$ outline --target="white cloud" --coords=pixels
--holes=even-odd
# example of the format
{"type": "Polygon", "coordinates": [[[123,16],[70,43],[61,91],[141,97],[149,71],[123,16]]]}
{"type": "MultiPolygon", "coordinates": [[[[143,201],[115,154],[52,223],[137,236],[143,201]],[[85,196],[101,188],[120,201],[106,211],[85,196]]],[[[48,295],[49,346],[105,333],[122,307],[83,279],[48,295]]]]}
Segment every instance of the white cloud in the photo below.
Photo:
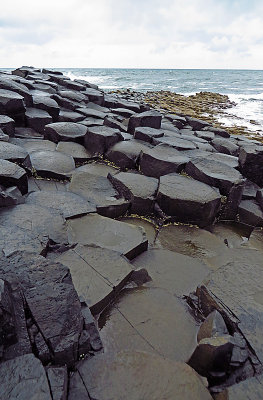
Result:
{"type": "Polygon", "coordinates": [[[135,67],[158,68],[244,68],[261,69],[263,64],[263,34],[262,30],[263,18],[261,1],[253,0],[248,4],[243,0],[236,1],[222,0],[149,0],[66,0],[62,3],[54,0],[38,1],[25,0],[23,1],[14,0],[1,5],[0,28],[0,67],[16,67],[26,64],[50,67],[135,67]]]}

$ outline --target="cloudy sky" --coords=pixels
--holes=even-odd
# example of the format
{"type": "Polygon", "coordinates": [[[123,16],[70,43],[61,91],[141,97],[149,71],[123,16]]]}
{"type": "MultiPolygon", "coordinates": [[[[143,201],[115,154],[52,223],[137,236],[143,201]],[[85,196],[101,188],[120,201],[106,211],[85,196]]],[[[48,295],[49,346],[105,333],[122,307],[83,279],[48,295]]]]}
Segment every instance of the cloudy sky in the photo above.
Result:
{"type": "Polygon", "coordinates": [[[0,67],[18,67],[22,65],[32,65],[38,67],[69,67],[158,68],[226,68],[263,69],[263,0],[62,0],[13,0],[1,2],[0,21],[0,67]]]}

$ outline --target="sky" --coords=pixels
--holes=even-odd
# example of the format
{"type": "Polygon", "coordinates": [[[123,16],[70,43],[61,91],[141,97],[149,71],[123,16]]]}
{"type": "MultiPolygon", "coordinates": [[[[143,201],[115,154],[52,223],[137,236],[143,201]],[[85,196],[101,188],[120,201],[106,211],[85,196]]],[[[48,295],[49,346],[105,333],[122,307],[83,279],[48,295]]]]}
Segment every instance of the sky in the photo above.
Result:
{"type": "Polygon", "coordinates": [[[37,67],[70,68],[207,68],[246,69],[263,69],[263,0],[257,0],[59,0],[14,0],[1,2],[0,21],[0,68],[15,68],[24,65],[31,65],[37,67]]]}

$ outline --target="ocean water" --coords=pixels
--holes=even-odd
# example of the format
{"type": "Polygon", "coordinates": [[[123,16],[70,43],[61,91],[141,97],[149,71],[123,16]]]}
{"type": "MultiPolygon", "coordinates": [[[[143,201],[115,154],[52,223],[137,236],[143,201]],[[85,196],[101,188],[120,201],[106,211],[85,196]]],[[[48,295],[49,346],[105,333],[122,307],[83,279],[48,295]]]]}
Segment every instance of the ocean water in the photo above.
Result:
{"type": "Polygon", "coordinates": [[[66,69],[60,68],[59,70],[72,79],[83,79],[98,85],[102,89],[106,91],[121,89],[130,89],[144,92],[148,91],[167,90],[181,94],[188,95],[203,91],[207,91],[224,94],[228,95],[231,101],[235,101],[236,105],[226,111],[226,115],[218,120],[228,126],[236,125],[244,126],[253,131],[257,131],[258,134],[263,135],[263,70],[237,70],[167,69],[96,69],[82,68],[66,69]],[[251,124],[251,120],[256,121],[258,125],[251,124]]]}

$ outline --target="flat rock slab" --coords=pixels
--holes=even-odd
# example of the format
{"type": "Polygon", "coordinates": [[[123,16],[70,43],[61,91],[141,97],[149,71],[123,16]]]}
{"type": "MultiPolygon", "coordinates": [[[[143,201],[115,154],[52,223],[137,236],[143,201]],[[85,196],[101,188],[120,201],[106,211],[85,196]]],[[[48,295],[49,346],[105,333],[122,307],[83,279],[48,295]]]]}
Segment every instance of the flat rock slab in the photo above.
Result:
{"type": "Polygon", "coordinates": [[[227,400],[257,400],[263,398],[263,386],[262,375],[260,375],[246,380],[232,386],[227,389],[227,400]]]}
{"type": "Polygon", "coordinates": [[[38,205],[44,207],[55,209],[61,213],[66,219],[84,215],[92,212],[96,212],[96,206],[79,196],[73,193],[64,191],[42,191],[44,190],[35,192],[29,194],[26,199],[26,204],[31,204],[38,205]]]}
{"type": "Polygon", "coordinates": [[[197,148],[197,145],[193,142],[189,140],[186,140],[182,138],[181,138],[169,136],[160,138],[156,139],[153,139],[153,144],[157,145],[158,144],[164,144],[168,146],[176,149],[179,151],[192,150],[197,148]]]}
{"type": "Polygon", "coordinates": [[[201,259],[205,259],[210,258],[222,253],[226,250],[226,246],[223,240],[219,238],[215,235],[206,230],[198,228],[198,227],[182,225],[169,225],[162,228],[159,233],[157,237],[158,241],[162,248],[183,254],[192,257],[201,259]]]}
{"type": "Polygon", "coordinates": [[[252,226],[263,226],[263,213],[262,209],[259,205],[255,200],[242,200],[240,203],[238,210],[239,222],[252,226]]]}
{"type": "Polygon", "coordinates": [[[159,138],[164,136],[164,130],[147,127],[137,127],[136,129],[135,127],[134,138],[136,139],[151,143],[153,142],[153,138],[159,138]]]}
{"type": "Polygon", "coordinates": [[[82,114],[72,111],[66,111],[60,110],[59,116],[58,118],[58,122],[72,122],[76,123],[81,121],[85,118],[82,114]]]}
{"type": "Polygon", "coordinates": [[[185,169],[186,173],[194,178],[211,186],[218,187],[222,195],[228,195],[232,186],[236,185],[242,182],[243,178],[241,174],[235,169],[227,165],[220,162],[214,161],[206,157],[204,158],[198,158],[190,160],[185,169]]]}
{"type": "Polygon", "coordinates": [[[90,215],[68,221],[68,237],[69,243],[76,243],[90,245],[94,245],[117,251],[124,255],[129,259],[133,258],[147,250],[148,245],[143,228],[137,227],[94,214],[95,215],[90,215]]]}
{"type": "Polygon", "coordinates": [[[239,159],[240,169],[243,175],[260,186],[261,188],[263,185],[263,146],[246,146],[240,150],[239,159]]]}
{"type": "Polygon", "coordinates": [[[157,201],[162,210],[168,215],[176,217],[177,220],[181,222],[186,222],[196,224],[202,227],[212,224],[220,208],[221,201],[221,197],[215,189],[201,182],[176,174],[170,174],[161,177],[159,189],[157,197],[157,201]]]}
{"type": "Polygon", "coordinates": [[[45,131],[44,133],[45,139],[47,139],[53,142],[57,143],[60,141],[72,141],[76,142],[83,143],[85,135],[86,135],[87,129],[84,125],[78,123],[70,122],[57,122],[55,123],[49,124],[45,127],[45,131]]]}
{"type": "Polygon", "coordinates": [[[114,175],[109,175],[109,179],[120,195],[131,202],[131,213],[144,214],[150,214],[153,210],[155,198],[158,188],[159,183],[157,179],[149,177],[139,174],[128,172],[121,172],[114,175]]]}
{"type": "Polygon", "coordinates": [[[14,144],[7,142],[1,142],[0,140],[0,159],[9,160],[7,161],[14,162],[20,164],[22,164],[25,160],[28,155],[28,152],[23,148],[14,144]]]}
{"type": "Polygon", "coordinates": [[[156,111],[146,111],[146,112],[135,114],[136,115],[130,117],[129,122],[128,128],[128,132],[134,134],[135,128],[140,126],[143,127],[149,127],[159,129],[161,126],[161,121],[162,117],[160,113],[156,111]]]}
{"type": "Polygon", "coordinates": [[[75,168],[75,163],[73,157],[67,154],[62,153],[57,151],[42,150],[38,151],[35,151],[30,154],[30,159],[33,167],[36,171],[38,175],[45,178],[62,179],[66,179],[70,177],[72,172],[75,168]]]}
{"type": "Polygon", "coordinates": [[[106,178],[110,172],[111,175],[113,175],[119,172],[119,170],[118,169],[106,164],[96,163],[89,163],[76,168],[76,169],[74,173],[81,172],[87,172],[94,175],[98,176],[102,176],[106,178]]]}
{"type": "Polygon", "coordinates": [[[33,106],[36,108],[41,109],[47,111],[52,118],[56,120],[57,120],[59,113],[59,107],[56,101],[48,96],[34,95],[33,96],[33,106]]]}
{"type": "Polygon", "coordinates": [[[23,204],[12,207],[3,208],[0,212],[0,225],[10,226],[12,225],[23,229],[31,231],[34,235],[39,237],[40,243],[44,241],[45,242],[47,237],[58,243],[66,243],[65,226],[64,219],[60,213],[54,210],[30,204],[23,204]]]}
{"type": "Polygon", "coordinates": [[[33,322],[37,329],[35,333],[31,338],[39,352],[41,361],[49,361],[53,359],[53,363],[61,363],[71,365],[77,360],[77,349],[79,336],[83,328],[83,318],[81,312],[81,305],[78,297],[73,285],[69,270],[61,264],[47,260],[44,257],[32,255],[32,253],[19,252],[8,258],[2,257],[1,262],[0,274],[11,284],[11,288],[18,286],[31,313],[33,322]],[[36,333],[40,333],[44,341],[41,343],[38,339],[36,333]],[[49,347],[43,345],[49,342],[49,347]]]}
{"type": "Polygon", "coordinates": [[[122,169],[136,169],[137,163],[140,155],[142,151],[145,151],[149,149],[149,146],[144,143],[143,141],[139,140],[135,140],[131,139],[133,140],[122,141],[116,144],[110,148],[106,154],[106,158],[118,166],[122,169]]]}
{"type": "Polygon", "coordinates": [[[132,267],[126,259],[122,256],[118,252],[104,248],[78,245],[77,247],[62,254],[56,260],[67,266],[70,270],[73,282],[79,297],[85,300],[91,311],[94,315],[100,313],[117,295],[126,283],[132,272],[132,267]]]}
{"type": "Polygon", "coordinates": [[[55,151],[56,147],[55,143],[48,140],[36,139],[29,139],[15,138],[11,138],[10,143],[12,143],[23,148],[29,153],[36,151],[42,150],[55,151]]]}
{"type": "Polygon", "coordinates": [[[165,145],[161,145],[151,149],[143,150],[142,154],[140,158],[140,169],[142,173],[148,176],[159,178],[160,176],[169,174],[175,172],[180,172],[182,170],[189,160],[189,158],[185,156],[180,154],[177,150],[165,145]]]}
{"type": "Polygon", "coordinates": [[[234,156],[238,156],[239,152],[239,148],[235,143],[228,139],[222,138],[214,138],[211,143],[218,152],[228,154],[234,156]]]}
{"type": "Polygon", "coordinates": [[[87,133],[85,137],[85,147],[93,154],[105,154],[109,148],[118,142],[123,140],[121,133],[118,129],[108,127],[104,126],[96,126],[92,127],[88,127],[87,133]]]}
{"type": "Polygon", "coordinates": [[[201,302],[199,304],[203,310],[208,310],[216,307],[220,311],[228,315],[229,319],[236,323],[239,328],[260,361],[262,364],[263,358],[262,329],[263,329],[263,291],[262,268],[262,252],[250,249],[229,249],[220,255],[215,257],[209,261],[217,267],[217,271],[213,272],[199,292],[199,298],[201,302]]]}
{"type": "Polygon", "coordinates": [[[127,217],[122,217],[121,221],[129,224],[137,226],[141,226],[144,230],[145,231],[149,246],[151,247],[155,246],[155,241],[157,233],[157,228],[154,224],[147,220],[142,217],[142,218],[135,216],[129,216],[127,217]]]}
{"type": "Polygon", "coordinates": [[[133,265],[139,268],[145,268],[153,281],[147,283],[147,287],[157,287],[163,289],[176,296],[182,296],[191,292],[203,281],[210,271],[205,264],[197,259],[178,253],[167,250],[159,249],[152,249],[140,255],[133,261],[133,265]]]}
{"type": "Polygon", "coordinates": [[[48,237],[43,235],[41,239],[38,234],[27,229],[19,228],[18,226],[6,223],[0,225],[0,252],[4,254],[7,258],[11,255],[16,251],[26,251],[38,254],[44,254],[48,243],[48,237]]]}
{"type": "Polygon", "coordinates": [[[238,168],[239,164],[238,159],[239,158],[231,155],[220,153],[213,152],[212,154],[207,154],[208,159],[224,163],[233,168],[238,168]]]}
{"type": "Polygon", "coordinates": [[[80,163],[94,159],[94,157],[85,147],[78,143],[74,142],[59,142],[56,148],[57,151],[63,153],[67,154],[73,157],[76,163],[80,163]]]}
{"type": "Polygon", "coordinates": [[[120,319],[120,327],[125,327],[121,321],[123,316],[133,330],[133,337],[139,334],[144,341],[150,346],[151,352],[178,361],[187,361],[191,355],[196,345],[196,337],[198,326],[189,313],[185,304],[175,296],[163,289],[157,288],[151,288],[139,287],[141,288],[123,290],[118,300],[114,304],[111,310],[102,315],[100,322],[105,321],[105,325],[101,330],[103,340],[105,337],[105,351],[111,353],[112,351],[107,343],[116,340],[116,335],[125,347],[121,348],[118,344],[114,344],[113,348],[119,351],[127,348],[134,351],[142,349],[137,347],[137,340],[133,341],[130,329],[121,331],[117,328],[119,324],[116,320],[120,319]],[[112,331],[113,329],[111,322],[111,312],[115,313],[115,309],[122,315],[118,318],[114,316],[115,327],[117,331],[115,335],[112,331]],[[129,340],[132,343],[128,344],[129,340]]]}
{"type": "MultiPolygon", "coordinates": [[[[78,371],[90,396],[102,400],[139,400],[137,399],[152,400],[162,399],[171,400],[212,400],[212,398],[196,373],[187,365],[183,363],[177,363],[151,354],[136,352],[125,352],[117,354],[114,358],[103,355],[86,361],[78,366],[78,371]]],[[[69,397],[70,400],[74,397],[69,397]]]]}
{"type": "Polygon", "coordinates": [[[26,171],[22,168],[17,165],[17,164],[10,162],[9,161],[0,159],[0,185],[2,185],[5,187],[17,186],[22,194],[26,194],[28,190],[28,181],[26,171]]]}
{"type": "Polygon", "coordinates": [[[52,400],[48,381],[45,370],[40,361],[32,354],[27,354],[5,362],[0,364],[0,377],[1,381],[0,394],[0,399],[13,400],[17,399],[24,400],[32,400],[36,399],[41,400],[52,400]]]}

